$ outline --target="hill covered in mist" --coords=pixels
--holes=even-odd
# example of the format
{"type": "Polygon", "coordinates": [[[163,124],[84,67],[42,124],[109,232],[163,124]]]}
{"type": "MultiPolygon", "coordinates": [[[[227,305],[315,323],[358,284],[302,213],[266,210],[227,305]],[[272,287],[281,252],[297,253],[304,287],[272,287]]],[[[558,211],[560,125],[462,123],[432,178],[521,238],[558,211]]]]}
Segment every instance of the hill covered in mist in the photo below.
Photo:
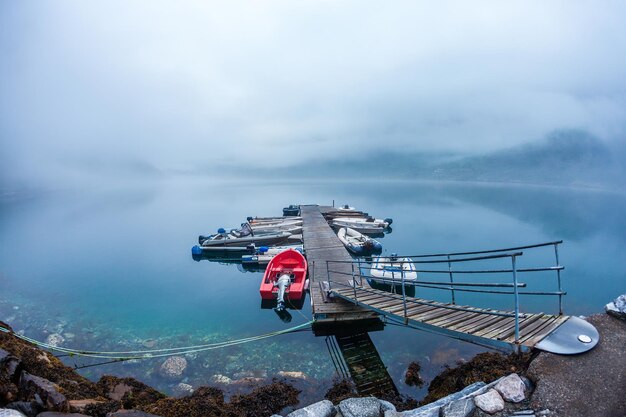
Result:
{"type": "Polygon", "coordinates": [[[297,167],[263,170],[263,174],[270,177],[285,176],[304,178],[353,178],[406,179],[513,182],[543,184],[557,184],[561,185],[578,184],[582,185],[621,184],[625,174],[622,162],[626,153],[624,149],[612,148],[594,136],[580,130],[563,130],[552,133],[543,140],[482,155],[463,156],[457,154],[384,151],[376,154],[358,158],[351,158],[348,154],[342,159],[336,159],[323,162],[311,162],[297,167]]]}

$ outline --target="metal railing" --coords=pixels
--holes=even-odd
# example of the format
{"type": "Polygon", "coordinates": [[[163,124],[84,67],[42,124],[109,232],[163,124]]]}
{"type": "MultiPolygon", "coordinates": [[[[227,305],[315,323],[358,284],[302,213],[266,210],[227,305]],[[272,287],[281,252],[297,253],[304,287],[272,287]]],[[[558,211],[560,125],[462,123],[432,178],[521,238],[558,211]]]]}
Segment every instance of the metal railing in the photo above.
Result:
{"type": "Polygon", "coordinates": [[[464,252],[398,257],[393,263],[402,265],[409,262],[415,265],[444,265],[446,269],[434,269],[437,267],[417,268],[410,269],[417,274],[416,279],[407,280],[404,273],[400,273],[398,279],[392,272],[392,277],[373,277],[362,273],[362,260],[348,261],[326,261],[327,277],[330,292],[333,286],[352,287],[355,304],[359,304],[359,292],[381,295],[363,286],[363,278],[375,279],[377,283],[389,285],[393,288],[400,286],[402,294],[390,294],[383,296],[393,299],[401,300],[405,324],[408,323],[407,305],[428,305],[456,311],[479,312],[484,314],[514,318],[515,345],[519,348],[519,319],[527,317],[520,313],[519,299],[521,295],[540,295],[559,296],[559,314],[562,314],[562,297],[566,293],[562,291],[560,271],[565,268],[559,264],[558,246],[563,241],[556,241],[546,243],[503,249],[469,252],[464,252]],[[456,305],[456,292],[464,292],[513,295],[514,303],[513,314],[497,311],[460,306],[456,305]],[[518,268],[517,259],[524,254],[519,250],[537,248],[553,246],[556,260],[556,266],[528,268],[518,268]],[[557,275],[558,291],[520,291],[520,288],[525,288],[528,284],[517,281],[519,273],[541,272],[556,271],[557,275]],[[407,287],[417,287],[450,291],[452,299],[450,305],[406,296],[407,287]],[[455,275],[470,274],[510,274],[511,282],[463,282],[455,281],[455,275]],[[484,261],[494,261],[507,258],[511,261],[511,268],[485,269],[453,269],[453,265],[484,261]],[[446,274],[449,278],[448,282],[417,279],[420,274],[446,274]],[[350,276],[352,280],[333,280],[333,275],[343,277],[350,276]]]}

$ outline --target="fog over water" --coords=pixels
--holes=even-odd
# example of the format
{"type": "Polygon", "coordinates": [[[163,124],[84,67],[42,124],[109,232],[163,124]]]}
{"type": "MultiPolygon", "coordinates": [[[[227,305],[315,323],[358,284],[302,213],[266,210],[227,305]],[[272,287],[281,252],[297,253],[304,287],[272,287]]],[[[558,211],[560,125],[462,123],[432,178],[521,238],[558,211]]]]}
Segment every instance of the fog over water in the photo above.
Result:
{"type": "Polygon", "coordinates": [[[610,147],[623,147],[626,124],[626,33],[623,29],[626,5],[619,1],[543,2],[396,2],[392,5],[370,2],[212,2],[118,1],[96,2],[69,1],[5,2],[0,3],[0,163],[3,188],[38,185],[57,186],[82,180],[156,177],[178,173],[203,173],[218,167],[268,167],[287,166],[314,159],[357,158],[382,152],[434,152],[452,155],[478,155],[544,139],[555,130],[574,129],[585,132],[610,147]]]}

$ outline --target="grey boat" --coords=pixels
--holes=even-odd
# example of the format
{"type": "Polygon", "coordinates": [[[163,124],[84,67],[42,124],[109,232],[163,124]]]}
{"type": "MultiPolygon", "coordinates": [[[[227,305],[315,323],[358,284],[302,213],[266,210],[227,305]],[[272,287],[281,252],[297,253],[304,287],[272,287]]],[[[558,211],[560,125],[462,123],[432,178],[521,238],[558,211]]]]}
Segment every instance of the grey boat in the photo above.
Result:
{"type": "Polygon", "coordinates": [[[219,229],[217,234],[206,236],[199,236],[198,241],[202,247],[226,247],[228,246],[243,247],[253,244],[257,246],[268,246],[281,244],[286,241],[292,234],[285,231],[279,231],[272,233],[255,234],[248,223],[244,223],[239,230],[234,229],[228,232],[223,229],[219,229]]]}

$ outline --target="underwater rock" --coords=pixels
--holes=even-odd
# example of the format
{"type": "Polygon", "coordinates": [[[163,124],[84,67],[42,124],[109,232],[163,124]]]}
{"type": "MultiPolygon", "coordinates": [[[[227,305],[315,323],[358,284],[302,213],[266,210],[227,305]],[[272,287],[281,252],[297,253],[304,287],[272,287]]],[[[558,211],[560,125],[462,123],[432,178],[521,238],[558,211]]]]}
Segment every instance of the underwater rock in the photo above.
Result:
{"type": "Polygon", "coordinates": [[[211,381],[214,383],[219,384],[229,385],[232,381],[232,379],[224,375],[218,374],[211,376],[211,381]]]}
{"type": "Polygon", "coordinates": [[[179,397],[184,397],[184,396],[192,394],[194,391],[192,385],[184,383],[180,382],[182,383],[177,384],[172,390],[174,396],[179,397]]]}
{"type": "Polygon", "coordinates": [[[421,387],[425,384],[420,374],[421,367],[420,363],[415,361],[410,363],[405,374],[405,382],[407,385],[421,387]]]}
{"type": "Polygon", "coordinates": [[[504,410],[504,401],[498,392],[494,389],[490,389],[490,390],[483,394],[474,397],[474,401],[476,406],[485,412],[491,414],[504,410]]]}
{"type": "Polygon", "coordinates": [[[143,341],[142,342],[142,346],[148,349],[151,349],[155,347],[157,343],[158,342],[154,339],[147,339],[143,341]]]}
{"type": "Polygon", "coordinates": [[[309,377],[303,372],[297,371],[279,371],[277,374],[278,376],[287,378],[300,379],[305,380],[309,377]]]}
{"type": "Polygon", "coordinates": [[[159,373],[163,378],[174,381],[182,379],[182,377],[187,367],[187,361],[184,357],[180,356],[173,356],[166,359],[164,363],[159,367],[159,373]]]}
{"type": "Polygon", "coordinates": [[[61,335],[57,333],[54,333],[49,335],[46,339],[45,343],[56,347],[61,345],[65,342],[65,338],[61,335]]]}

